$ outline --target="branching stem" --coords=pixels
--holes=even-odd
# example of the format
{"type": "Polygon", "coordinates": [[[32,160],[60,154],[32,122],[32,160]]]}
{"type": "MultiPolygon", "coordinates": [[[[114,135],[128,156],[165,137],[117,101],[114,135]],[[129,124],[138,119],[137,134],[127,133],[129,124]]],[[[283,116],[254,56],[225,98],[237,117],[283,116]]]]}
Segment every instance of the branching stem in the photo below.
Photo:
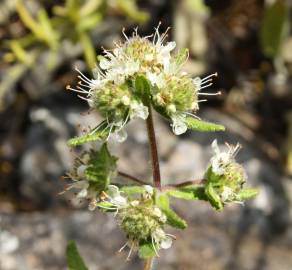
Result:
{"type": "Polygon", "coordinates": [[[153,178],[153,182],[155,187],[160,189],[161,187],[161,181],[160,170],[158,154],[157,147],[155,132],[153,122],[152,110],[151,105],[148,106],[149,114],[149,115],[146,121],[147,131],[151,157],[152,165],[153,178]]]}
{"type": "Polygon", "coordinates": [[[147,185],[147,183],[133,176],[123,172],[119,171],[118,170],[118,175],[122,177],[126,178],[130,180],[138,183],[142,185],[147,185]]]}

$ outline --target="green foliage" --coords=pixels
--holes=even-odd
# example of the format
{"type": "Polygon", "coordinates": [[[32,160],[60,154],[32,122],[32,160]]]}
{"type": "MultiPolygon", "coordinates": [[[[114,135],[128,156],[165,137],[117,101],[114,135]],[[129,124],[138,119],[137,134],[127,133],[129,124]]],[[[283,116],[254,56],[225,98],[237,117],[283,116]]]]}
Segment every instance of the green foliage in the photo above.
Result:
{"type": "Polygon", "coordinates": [[[149,82],[145,77],[146,76],[141,75],[137,75],[135,79],[135,90],[139,96],[141,96],[144,101],[148,104],[149,100],[151,86],[149,82]]]}
{"type": "Polygon", "coordinates": [[[189,185],[191,186],[181,187],[175,188],[168,191],[167,192],[168,195],[176,198],[188,200],[207,200],[204,189],[204,186],[194,185],[189,185]]]}
{"type": "Polygon", "coordinates": [[[143,194],[141,193],[145,192],[145,188],[141,186],[123,186],[120,188],[120,192],[121,191],[125,193],[129,196],[136,194],[143,194]]]}
{"type": "Polygon", "coordinates": [[[145,242],[139,245],[139,249],[138,254],[141,259],[146,259],[151,258],[155,256],[156,256],[155,249],[154,251],[153,244],[150,242],[145,242]]]}
{"type": "Polygon", "coordinates": [[[187,226],[187,224],[185,220],[184,220],[175,213],[170,207],[169,199],[167,194],[159,194],[157,198],[157,205],[166,216],[167,218],[167,224],[168,224],[173,227],[180,229],[185,229],[187,226]]]}
{"type": "Polygon", "coordinates": [[[76,245],[74,241],[69,241],[66,252],[67,261],[67,265],[69,270],[88,270],[82,258],[79,253],[76,245]]]}
{"type": "Polygon", "coordinates": [[[116,169],[116,166],[117,158],[111,155],[108,150],[107,145],[105,142],[101,147],[98,152],[92,152],[90,155],[90,159],[88,163],[87,169],[85,170],[85,174],[86,178],[90,183],[92,185],[102,191],[107,189],[108,184],[109,186],[110,180],[116,169]]]}
{"type": "Polygon", "coordinates": [[[224,131],[225,129],[226,128],[222,125],[212,123],[208,122],[193,118],[194,117],[186,117],[185,121],[187,125],[188,129],[191,129],[195,131],[208,132],[224,131]]]}
{"type": "Polygon", "coordinates": [[[93,131],[79,137],[71,138],[73,139],[68,140],[67,144],[70,146],[76,146],[84,144],[90,142],[97,141],[102,141],[106,139],[108,137],[110,129],[107,127],[107,123],[106,121],[102,121],[104,122],[100,123],[98,128],[94,128],[93,131]]]}
{"type": "Polygon", "coordinates": [[[223,204],[220,197],[217,193],[215,189],[214,189],[212,184],[207,184],[205,188],[205,192],[211,205],[217,210],[219,211],[223,210],[223,204]]]}
{"type": "Polygon", "coordinates": [[[288,8],[286,2],[282,0],[276,0],[271,6],[267,7],[265,11],[264,16],[262,23],[260,35],[260,40],[263,52],[270,57],[275,57],[279,53],[279,49],[284,36],[288,21],[288,8]]]}
{"type": "Polygon", "coordinates": [[[237,195],[237,199],[240,201],[248,200],[253,198],[258,194],[258,190],[254,188],[245,188],[240,191],[239,191],[237,195]]]}

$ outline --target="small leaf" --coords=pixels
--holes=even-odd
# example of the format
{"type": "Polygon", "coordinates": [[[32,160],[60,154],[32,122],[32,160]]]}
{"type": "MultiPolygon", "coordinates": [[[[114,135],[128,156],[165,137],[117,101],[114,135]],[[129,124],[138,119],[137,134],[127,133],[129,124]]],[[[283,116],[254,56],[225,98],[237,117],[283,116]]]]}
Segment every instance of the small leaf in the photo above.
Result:
{"type": "Polygon", "coordinates": [[[147,243],[140,244],[138,254],[141,259],[146,259],[156,256],[155,249],[154,251],[153,244],[150,242],[145,242],[147,243]]]}
{"type": "Polygon", "coordinates": [[[203,132],[207,132],[224,131],[225,129],[226,128],[222,125],[212,123],[200,120],[190,117],[186,117],[185,119],[185,123],[186,123],[188,128],[194,130],[203,132]]]}
{"type": "Polygon", "coordinates": [[[68,245],[67,246],[66,255],[67,259],[67,263],[69,270],[88,270],[82,258],[79,253],[75,243],[74,241],[69,241],[68,245]]]}
{"type": "Polygon", "coordinates": [[[223,209],[223,205],[221,201],[220,197],[216,192],[211,184],[207,184],[205,190],[205,192],[211,205],[217,210],[221,211],[223,209]]]}
{"type": "Polygon", "coordinates": [[[86,170],[85,171],[85,175],[88,180],[89,180],[91,185],[100,190],[106,190],[110,182],[111,177],[114,173],[116,169],[116,165],[117,159],[116,157],[111,155],[107,147],[107,143],[104,143],[101,147],[99,151],[97,152],[92,151],[90,155],[90,159],[88,163],[89,164],[86,170]]]}
{"type": "Polygon", "coordinates": [[[90,142],[98,140],[105,140],[107,137],[109,133],[109,128],[107,128],[106,121],[104,121],[100,124],[100,128],[99,128],[93,132],[90,132],[82,136],[73,138],[69,140],[68,140],[67,144],[70,146],[76,146],[84,144],[90,142]]]}
{"type": "Polygon", "coordinates": [[[181,229],[185,229],[187,226],[187,224],[185,220],[180,217],[170,208],[168,195],[166,194],[160,194],[158,198],[157,199],[157,205],[166,216],[167,218],[167,222],[170,226],[181,229]]]}
{"type": "Polygon", "coordinates": [[[150,91],[151,87],[149,81],[142,75],[137,75],[135,79],[135,88],[136,92],[144,98],[148,98],[150,94],[150,91]]]}
{"type": "Polygon", "coordinates": [[[112,203],[104,201],[102,202],[100,202],[95,205],[103,212],[115,212],[117,211],[115,206],[112,203]]]}
{"type": "Polygon", "coordinates": [[[190,187],[178,188],[167,191],[167,194],[173,197],[181,199],[190,200],[207,200],[207,198],[205,194],[205,188],[201,186],[188,186],[190,187]]]}
{"type": "Polygon", "coordinates": [[[254,198],[258,193],[258,190],[253,188],[246,188],[239,191],[239,192],[236,197],[238,200],[242,201],[254,198]]]}
{"type": "Polygon", "coordinates": [[[121,191],[127,194],[128,195],[140,194],[145,192],[145,188],[141,186],[124,186],[120,188],[120,192],[121,191]]]}

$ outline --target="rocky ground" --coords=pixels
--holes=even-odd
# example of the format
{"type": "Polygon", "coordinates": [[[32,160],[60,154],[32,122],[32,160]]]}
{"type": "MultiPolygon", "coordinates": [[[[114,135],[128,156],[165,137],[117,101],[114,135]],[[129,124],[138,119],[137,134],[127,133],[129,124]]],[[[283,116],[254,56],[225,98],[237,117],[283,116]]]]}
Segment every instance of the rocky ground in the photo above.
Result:
{"type": "MultiPolygon", "coordinates": [[[[184,232],[170,231],[178,237],[172,248],[166,252],[161,252],[161,257],[156,261],[157,269],[263,270],[289,270],[292,266],[291,192],[292,188],[292,180],[282,175],[276,165],[267,158],[263,149],[268,147],[262,140],[232,118],[222,113],[209,109],[202,112],[201,118],[217,121],[225,125],[228,131],[224,133],[210,134],[189,133],[178,138],[172,134],[168,125],[156,117],[157,136],[161,161],[161,169],[164,183],[200,178],[204,171],[212,153],[210,147],[212,140],[217,137],[220,143],[226,141],[233,143],[239,142],[244,146],[237,159],[245,165],[249,178],[249,184],[259,188],[260,194],[257,198],[244,206],[234,205],[228,207],[221,213],[216,213],[204,202],[193,203],[175,201],[174,204],[179,213],[188,220],[189,226],[184,232]]],[[[0,240],[1,270],[54,270],[65,269],[65,248],[68,240],[75,239],[90,269],[141,269],[141,262],[133,255],[131,262],[125,262],[127,251],[117,254],[117,250],[124,244],[125,240],[112,217],[98,212],[90,212],[83,208],[75,209],[67,205],[71,195],[57,196],[65,184],[57,178],[70,166],[72,155],[65,143],[78,121],[85,126],[95,121],[98,116],[92,114],[88,117],[83,117],[71,109],[62,108],[62,117],[57,109],[47,107],[33,109],[30,116],[33,124],[26,137],[27,150],[22,157],[19,173],[25,175],[25,181],[21,183],[20,191],[32,205],[36,205],[46,211],[37,211],[16,213],[8,207],[2,207],[0,240]]],[[[143,123],[138,121],[128,126],[129,138],[124,144],[111,144],[111,150],[120,157],[119,168],[149,181],[152,175],[149,169],[147,141],[143,123]]]]}

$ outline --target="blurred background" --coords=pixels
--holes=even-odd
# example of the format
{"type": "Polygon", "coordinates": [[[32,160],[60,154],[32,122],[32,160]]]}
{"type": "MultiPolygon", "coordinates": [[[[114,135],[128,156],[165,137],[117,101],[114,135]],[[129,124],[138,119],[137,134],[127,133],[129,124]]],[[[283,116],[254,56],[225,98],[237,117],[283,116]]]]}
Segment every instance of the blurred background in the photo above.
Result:
{"type": "MultiPolygon", "coordinates": [[[[127,251],[117,255],[117,251],[126,241],[112,217],[98,212],[89,212],[83,205],[75,206],[69,201],[73,194],[58,195],[64,188],[65,182],[59,178],[73,165],[74,153],[66,146],[66,141],[101,119],[95,112],[88,113],[88,106],[73,93],[64,90],[67,84],[75,84],[77,80],[75,65],[91,78],[91,70],[96,64],[97,55],[102,53],[101,47],[111,48],[114,41],[120,41],[122,28],[129,36],[136,25],[141,35],[150,35],[161,20],[161,32],[170,27],[168,40],[176,40],[177,48],[188,47],[191,55],[185,69],[195,76],[204,76],[217,71],[218,75],[210,91],[222,90],[222,96],[209,98],[208,102],[202,103],[199,115],[202,119],[214,121],[226,125],[226,133],[202,133],[190,132],[178,137],[173,135],[168,123],[156,116],[155,121],[157,131],[163,183],[201,178],[212,154],[210,145],[215,137],[222,144],[226,141],[233,143],[240,142],[244,148],[237,157],[247,170],[250,185],[258,187],[260,192],[257,198],[249,202],[245,206],[233,205],[226,207],[222,213],[215,213],[207,203],[174,202],[175,208],[190,224],[186,231],[170,231],[178,237],[172,248],[166,252],[162,252],[157,264],[157,269],[244,270],[292,270],[292,83],[291,1],[277,0],[182,0],[178,1],[158,0],[1,0],[0,6],[0,173],[0,270],[53,270],[66,269],[65,252],[67,240],[74,239],[90,269],[141,269],[142,263],[134,255],[130,262],[125,262],[127,251]]],[[[120,157],[119,168],[151,182],[147,140],[143,121],[137,121],[128,126],[129,137],[124,144],[111,144],[112,151],[120,157]]]]}

